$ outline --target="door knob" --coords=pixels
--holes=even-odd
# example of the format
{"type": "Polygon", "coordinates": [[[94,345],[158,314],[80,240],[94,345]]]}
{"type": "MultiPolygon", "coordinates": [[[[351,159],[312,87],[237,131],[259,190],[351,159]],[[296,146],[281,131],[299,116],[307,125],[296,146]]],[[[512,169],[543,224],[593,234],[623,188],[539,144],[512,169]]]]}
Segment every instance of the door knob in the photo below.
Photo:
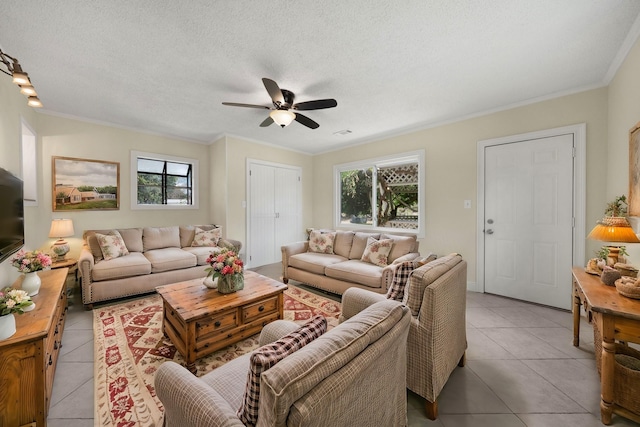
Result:
{"type": "Polygon", "coordinates": [[[489,229],[485,231],[487,235],[488,234],[493,234],[493,230],[491,229],[489,229]]]}
{"type": "Polygon", "coordinates": [[[489,224],[493,224],[494,221],[492,219],[488,219],[487,222],[489,224]]]}

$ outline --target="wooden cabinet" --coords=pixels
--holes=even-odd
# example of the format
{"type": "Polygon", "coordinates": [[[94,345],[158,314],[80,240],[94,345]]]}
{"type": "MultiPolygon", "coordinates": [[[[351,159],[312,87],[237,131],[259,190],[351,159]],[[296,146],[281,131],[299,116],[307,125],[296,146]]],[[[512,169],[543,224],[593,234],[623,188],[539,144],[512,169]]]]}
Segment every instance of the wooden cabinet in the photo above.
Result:
{"type": "MultiPolygon", "coordinates": [[[[39,293],[32,298],[36,305],[35,309],[21,315],[15,315],[17,332],[10,338],[0,341],[0,426],[46,426],[46,420],[49,407],[56,365],[61,344],[67,307],[65,283],[68,271],[67,267],[59,269],[39,272],[42,284],[39,293]]],[[[13,284],[14,288],[20,288],[22,277],[13,284]]]]}

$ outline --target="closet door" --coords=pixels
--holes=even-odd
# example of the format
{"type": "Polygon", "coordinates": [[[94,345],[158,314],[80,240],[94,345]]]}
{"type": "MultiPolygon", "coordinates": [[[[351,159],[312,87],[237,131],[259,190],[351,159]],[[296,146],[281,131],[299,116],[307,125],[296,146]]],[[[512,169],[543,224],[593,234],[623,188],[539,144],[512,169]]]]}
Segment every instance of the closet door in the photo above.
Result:
{"type": "Polygon", "coordinates": [[[301,193],[300,168],[283,165],[270,164],[254,161],[249,161],[249,192],[247,244],[247,261],[249,268],[281,261],[281,245],[303,239],[301,227],[301,193]]]}

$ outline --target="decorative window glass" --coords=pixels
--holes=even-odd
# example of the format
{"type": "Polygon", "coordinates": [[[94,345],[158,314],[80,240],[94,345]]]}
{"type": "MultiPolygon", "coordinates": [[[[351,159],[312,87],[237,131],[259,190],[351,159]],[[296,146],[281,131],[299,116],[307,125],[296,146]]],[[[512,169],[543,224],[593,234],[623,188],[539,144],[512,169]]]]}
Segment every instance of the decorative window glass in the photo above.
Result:
{"type": "Polygon", "coordinates": [[[424,220],[423,193],[423,176],[424,152],[420,151],[396,156],[373,159],[334,166],[334,174],[336,194],[335,227],[372,228],[389,231],[401,229],[407,231],[414,231],[418,234],[422,234],[424,220]]]}
{"type": "Polygon", "coordinates": [[[197,197],[195,179],[197,175],[197,160],[165,156],[147,153],[132,152],[132,182],[136,182],[135,189],[132,193],[132,209],[156,208],[197,207],[197,197]]]}

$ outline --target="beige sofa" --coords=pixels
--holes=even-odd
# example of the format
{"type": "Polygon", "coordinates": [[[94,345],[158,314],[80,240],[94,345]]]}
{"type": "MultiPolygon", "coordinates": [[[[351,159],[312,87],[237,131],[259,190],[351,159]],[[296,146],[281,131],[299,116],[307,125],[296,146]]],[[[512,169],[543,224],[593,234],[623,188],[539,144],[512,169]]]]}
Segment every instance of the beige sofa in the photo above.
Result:
{"type": "Polygon", "coordinates": [[[87,309],[92,309],[94,303],[151,292],[158,286],[206,276],[207,258],[211,252],[220,250],[220,245],[226,245],[240,251],[241,242],[223,238],[217,247],[192,247],[196,227],[206,230],[216,229],[215,225],[190,226],[153,227],[118,229],[129,254],[112,259],[105,260],[95,234],[113,234],[114,230],[88,230],[83,233],[84,244],[78,263],[81,280],[81,287],[83,303],[87,309]]]}
{"type": "MultiPolygon", "coordinates": [[[[464,366],[467,345],[466,336],[466,318],[467,264],[459,254],[452,254],[437,259],[416,269],[410,274],[402,302],[410,308],[412,315],[408,340],[407,363],[407,388],[424,398],[427,418],[437,419],[437,398],[456,366],[464,366]]],[[[348,320],[367,308],[385,298],[385,296],[359,289],[350,289],[342,296],[342,310],[340,321],[348,320]]]]}
{"type": "MultiPolygon", "coordinates": [[[[403,261],[410,261],[420,256],[419,247],[415,234],[393,233],[395,234],[357,232],[351,231],[336,231],[332,254],[311,252],[309,248],[309,241],[298,242],[282,246],[283,281],[287,284],[289,279],[294,280],[337,294],[343,294],[349,287],[357,287],[379,293],[386,293],[393,280],[396,267],[403,261]],[[377,239],[390,239],[394,241],[388,260],[389,264],[383,267],[361,260],[369,237],[377,239]]],[[[326,232],[332,230],[320,230],[326,232]]]]}
{"type": "MultiPolygon", "coordinates": [[[[395,427],[406,426],[406,354],[410,315],[409,310],[396,301],[385,300],[369,307],[283,359],[261,374],[257,426],[322,427],[367,427],[376,426],[395,427]]],[[[245,426],[236,415],[242,404],[250,363],[250,354],[245,354],[198,378],[180,365],[169,361],[162,364],[156,373],[154,384],[157,396],[164,406],[164,427],[182,427],[201,426],[218,427],[245,426]]],[[[265,326],[260,337],[260,345],[273,342],[296,329],[298,325],[292,322],[279,320],[265,326]]]]}

